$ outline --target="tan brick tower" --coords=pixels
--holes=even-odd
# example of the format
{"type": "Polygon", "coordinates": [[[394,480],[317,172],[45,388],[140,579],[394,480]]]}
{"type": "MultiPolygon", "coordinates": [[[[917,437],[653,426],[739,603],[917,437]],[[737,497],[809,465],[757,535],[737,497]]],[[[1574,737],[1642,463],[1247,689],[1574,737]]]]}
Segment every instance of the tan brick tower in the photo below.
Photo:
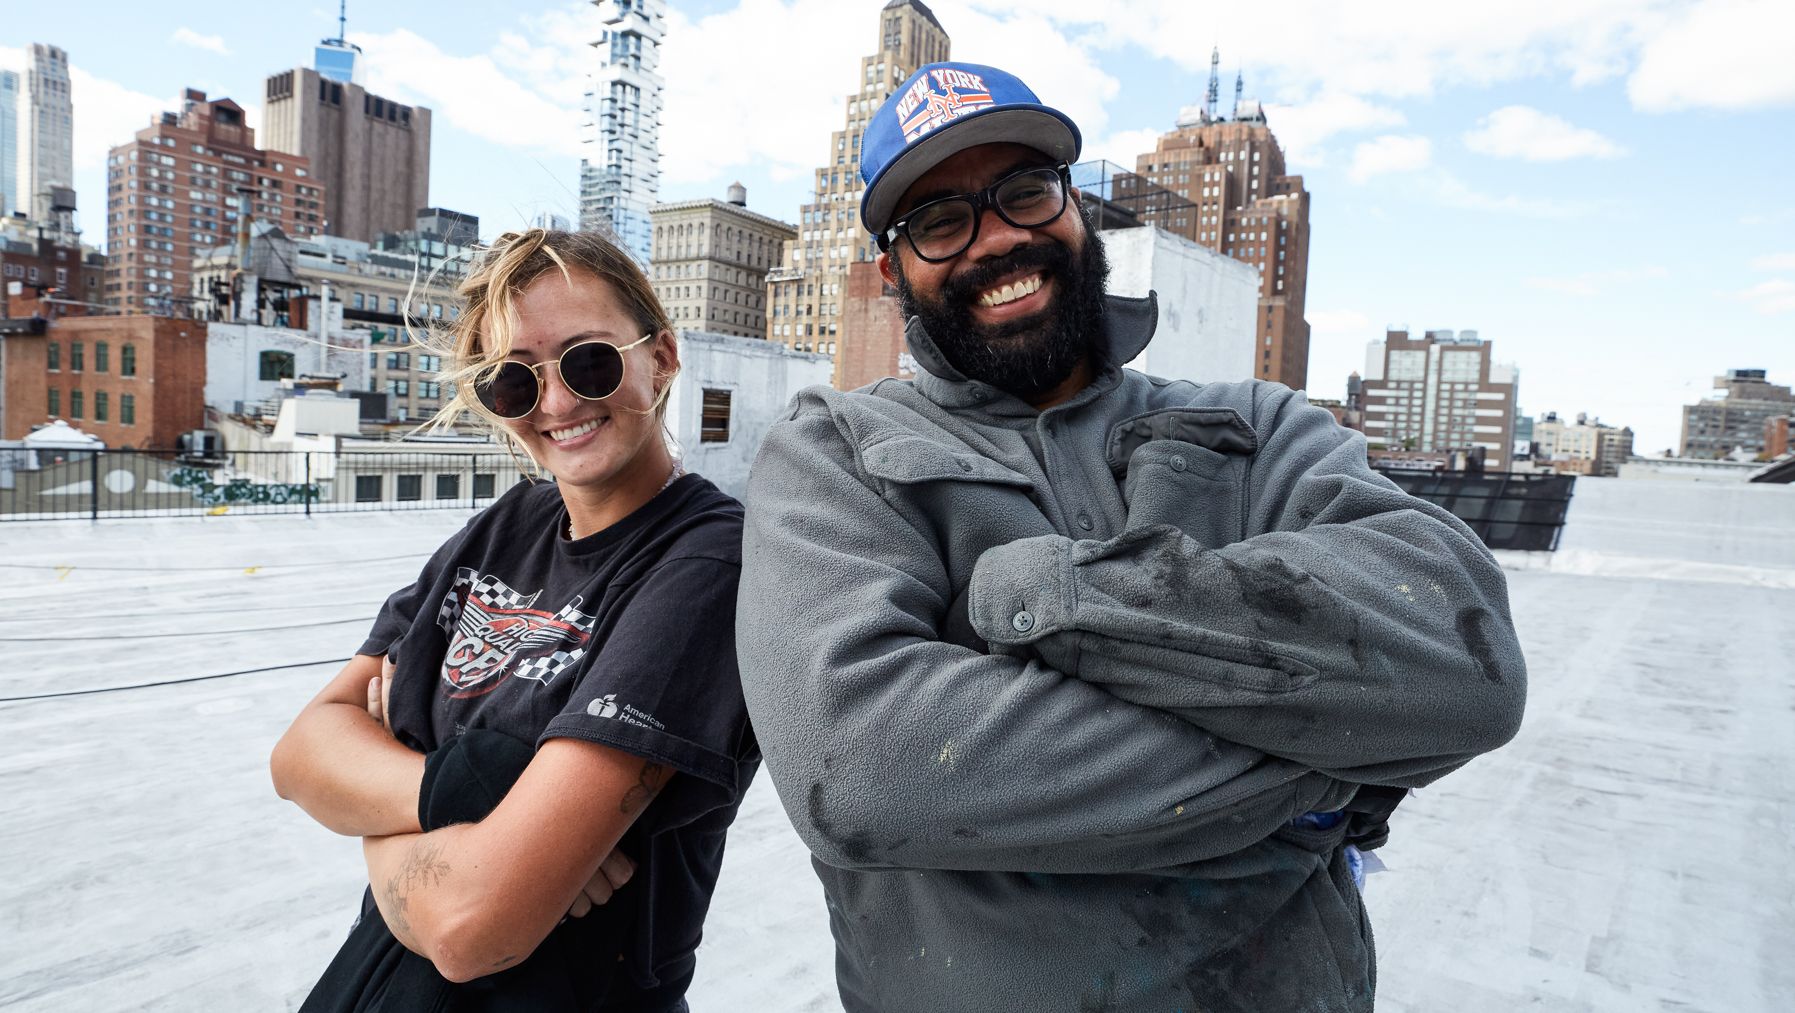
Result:
{"type": "Polygon", "coordinates": [[[892,91],[921,66],[949,59],[949,37],[931,11],[919,0],[890,0],[880,13],[879,51],[862,59],[859,88],[848,96],[845,128],[832,133],[828,162],[816,170],[814,202],[802,205],[796,242],[787,243],[784,262],[767,276],[767,338],[796,349],[833,355],[835,384],[842,384],[842,360],[837,343],[854,340],[843,332],[850,264],[873,261],[878,249],[857,218],[863,185],[858,172],[861,140],[868,121],[892,91]]]}

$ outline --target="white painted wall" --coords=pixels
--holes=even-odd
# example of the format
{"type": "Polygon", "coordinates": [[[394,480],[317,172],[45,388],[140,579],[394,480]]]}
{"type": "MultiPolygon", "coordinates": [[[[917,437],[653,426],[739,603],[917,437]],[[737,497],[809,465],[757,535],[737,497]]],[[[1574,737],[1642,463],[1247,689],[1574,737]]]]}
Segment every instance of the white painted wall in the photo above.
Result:
{"type": "Polygon", "coordinates": [[[1254,376],[1254,336],[1259,284],[1258,273],[1247,265],[1171,233],[1152,227],[1104,231],[1103,238],[1111,268],[1107,291],[1115,295],[1141,297],[1151,290],[1158,294],[1159,320],[1155,338],[1128,367],[1159,377],[1207,382],[1247,380],[1254,376]]]}
{"type": "Polygon", "coordinates": [[[327,347],[316,334],[243,323],[212,323],[208,325],[206,380],[204,394],[205,405],[227,412],[233,411],[237,402],[256,404],[275,394],[280,382],[259,380],[259,354],[266,349],[293,353],[295,374],[319,373],[344,375],[344,390],[364,390],[367,385],[367,332],[338,330],[331,332],[327,347]]]}
{"type": "Polygon", "coordinates": [[[795,392],[807,386],[830,384],[832,363],[828,356],[790,351],[777,342],[687,331],[680,336],[681,371],[669,399],[667,418],[687,470],[701,474],[727,493],[740,499],[745,491],[749,469],[762,439],[774,421],[783,416],[795,392]],[[707,388],[731,391],[730,431],[726,442],[700,442],[702,390],[707,388]]]}

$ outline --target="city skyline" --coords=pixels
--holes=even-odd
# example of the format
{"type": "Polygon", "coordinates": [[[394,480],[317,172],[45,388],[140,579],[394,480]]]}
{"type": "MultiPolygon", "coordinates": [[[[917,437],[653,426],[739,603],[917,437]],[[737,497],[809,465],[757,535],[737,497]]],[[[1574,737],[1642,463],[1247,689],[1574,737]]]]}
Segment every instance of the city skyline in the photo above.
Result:
{"type": "MultiPolygon", "coordinates": [[[[1312,329],[1309,390],[1333,399],[1386,326],[1475,328],[1523,371],[1518,400],[1529,414],[1587,412],[1636,431],[1641,454],[1675,446],[1682,408],[1729,368],[1766,368],[1774,382],[1795,379],[1795,190],[1783,179],[1795,145],[1776,125],[1795,103],[1795,72],[1773,50],[1795,27],[1795,11],[1777,3],[1560,3],[1548,9],[1451,13],[1300,5],[1282,11],[1275,26],[1223,4],[1121,3],[1098,11],[1086,4],[942,1],[929,4],[954,39],[954,58],[1012,68],[1084,127],[1087,155],[1130,165],[1203,94],[1211,45],[1221,47],[1225,82],[1239,70],[1314,199],[1307,313],[1312,329]]],[[[438,110],[430,203],[478,213],[490,234],[577,207],[580,106],[602,11],[584,3],[546,4],[494,17],[489,8],[453,3],[352,5],[347,38],[363,47],[371,90],[438,110]]],[[[670,4],[660,199],[714,198],[739,177],[760,214],[793,221],[840,123],[879,3],[846,4],[809,0],[710,0],[670,4]],[[739,59],[742,49],[808,55],[803,62],[739,59]]],[[[239,101],[258,127],[264,77],[306,61],[312,42],[335,31],[334,11],[269,12],[201,0],[179,13],[105,3],[106,33],[69,32],[69,21],[37,8],[13,14],[0,45],[0,68],[18,70],[20,54],[34,40],[68,51],[74,90],[76,184],[86,238],[103,238],[104,155],[190,86],[239,101]],[[146,44],[179,58],[146,59],[146,44]]]]}

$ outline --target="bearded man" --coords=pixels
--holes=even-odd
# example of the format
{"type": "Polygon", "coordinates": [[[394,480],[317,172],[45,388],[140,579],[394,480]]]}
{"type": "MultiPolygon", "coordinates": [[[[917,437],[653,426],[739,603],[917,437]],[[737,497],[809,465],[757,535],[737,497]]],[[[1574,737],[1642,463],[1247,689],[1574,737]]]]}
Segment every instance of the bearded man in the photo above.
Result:
{"type": "Polygon", "coordinates": [[[776,789],[824,884],[843,1004],[850,1013],[1027,1010],[1371,1011],[1376,974],[1371,934],[1358,880],[1360,850],[1382,842],[1396,800],[1515,735],[1526,682],[1500,570],[1470,530],[1446,512],[1407,496],[1368,467],[1365,441],[1283,385],[1158,379],[1124,369],[1153,336],[1155,300],[1106,297],[1103,248],[1068,177],[1081,143],[1077,127],[1007,72],[959,62],[923,67],[878,111],[864,135],[862,220],[881,243],[880,269],[900,293],[919,375],[851,392],[806,389],[767,437],[750,479],[737,637],[746,698],[776,789]]]}

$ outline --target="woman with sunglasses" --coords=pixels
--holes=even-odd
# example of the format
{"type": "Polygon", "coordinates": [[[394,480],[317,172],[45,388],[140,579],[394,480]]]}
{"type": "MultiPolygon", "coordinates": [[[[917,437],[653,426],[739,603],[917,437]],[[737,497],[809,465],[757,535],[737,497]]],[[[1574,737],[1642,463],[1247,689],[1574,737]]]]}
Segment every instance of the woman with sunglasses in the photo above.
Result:
{"type": "Polygon", "coordinates": [[[303,1007],[307,1010],[682,1010],[704,915],[719,871],[725,832],[760,761],[741,697],[733,644],[741,507],[698,475],[683,474],[664,437],[662,415],[679,360],[672,327],[641,270],[616,246],[595,234],[534,230],[500,236],[459,288],[466,308],[444,340],[452,398],[438,420],[472,410],[555,480],[517,485],[442,546],[413,584],[389,598],[358,654],[297,717],[271,758],[276,789],[329,829],[362,838],[370,883],[358,923],[303,1007]]]}

